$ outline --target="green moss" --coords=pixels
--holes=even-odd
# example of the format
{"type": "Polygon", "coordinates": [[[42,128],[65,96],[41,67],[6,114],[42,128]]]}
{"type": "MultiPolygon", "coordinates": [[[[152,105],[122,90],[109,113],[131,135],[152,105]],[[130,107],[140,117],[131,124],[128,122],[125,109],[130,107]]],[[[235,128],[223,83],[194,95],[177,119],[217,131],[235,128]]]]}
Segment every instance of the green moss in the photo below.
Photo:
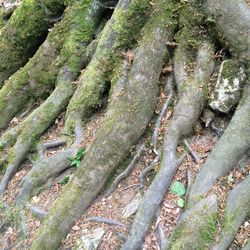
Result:
{"type": "Polygon", "coordinates": [[[200,249],[204,249],[204,247],[210,246],[213,241],[214,236],[216,231],[217,225],[218,216],[216,212],[214,213],[212,213],[209,217],[205,218],[206,222],[204,226],[204,227],[201,228],[199,233],[201,241],[200,249]]]}
{"type": "Polygon", "coordinates": [[[172,238],[170,250],[190,249],[194,249],[201,250],[209,249],[213,241],[216,232],[217,226],[218,216],[216,212],[213,212],[208,215],[204,216],[203,212],[204,212],[209,208],[205,205],[202,209],[194,214],[187,218],[187,221],[182,222],[174,232],[172,238]],[[194,229],[194,225],[197,227],[194,229]]]}
{"type": "MultiPolygon", "coordinates": [[[[5,127],[15,114],[26,107],[27,103],[31,102],[31,103],[46,97],[50,94],[51,90],[54,88],[58,73],[63,64],[68,60],[69,61],[73,58],[79,58],[80,56],[75,54],[70,57],[64,52],[69,48],[65,45],[63,52],[60,54],[67,37],[68,44],[76,35],[73,31],[71,36],[68,32],[74,27],[75,21],[74,16],[79,22],[79,19],[82,15],[83,11],[79,8],[79,18],[76,14],[76,8],[69,6],[65,12],[64,17],[60,23],[56,24],[49,34],[46,40],[29,62],[22,68],[9,78],[7,85],[6,83],[0,92],[0,114],[1,118],[0,123],[0,128],[5,127]],[[9,106],[8,112],[6,114],[6,111],[9,106]],[[8,100],[5,98],[8,94],[8,100]]],[[[78,63],[73,59],[69,64],[73,67],[78,63]]],[[[83,28],[82,27],[76,26],[74,30],[83,28]]],[[[73,49],[71,51],[73,55],[73,49]]]]}
{"type": "Polygon", "coordinates": [[[237,75],[238,71],[238,65],[237,61],[229,59],[229,60],[224,61],[223,66],[222,73],[221,71],[221,76],[226,79],[231,80],[237,75]]]}
{"type": "Polygon", "coordinates": [[[96,27],[98,20],[97,18],[93,18],[89,17],[89,13],[92,5],[92,0],[86,1],[80,1],[72,6],[72,17],[70,23],[70,34],[65,43],[62,49],[62,57],[65,62],[75,76],[78,75],[81,68],[81,61],[82,55],[84,55],[86,51],[87,44],[89,44],[93,37],[95,27],[96,27]]]}
{"type": "Polygon", "coordinates": [[[179,15],[180,15],[179,24],[180,28],[180,32],[177,33],[176,38],[177,41],[181,47],[185,49],[189,53],[188,56],[192,62],[192,58],[195,58],[197,50],[197,49],[206,36],[201,30],[202,25],[204,17],[199,10],[199,5],[197,0],[192,0],[187,2],[183,2],[181,8],[178,9],[179,15]]]}
{"type": "Polygon", "coordinates": [[[44,38],[46,34],[48,29],[51,25],[50,18],[60,15],[63,11],[64,5],[62,1],[58,0],[43,1],[42,5],[39,1],[31,0],[24,0],[21,5],[13,14],[8,22],[1,31],[0,44],[0,52],[1,56],[0,61],[0,86],[4,80],[5,80],[20,67],[24,65],[37,49],[41,42],[44,38]]]}
{"type": "Polygon", "coordinates": [[[221,222],[222,230],[225,231],[231,230],[234,226],[235,222],[237,219],[237,215],[239,214],[239,210],[238,209],[236,210],[231,214],[230,213],[229,215],[227,210],[224,211],[224,215],[222,219],[221,218],[221,222]]]}
{"type": "Polygon", "coordinates": [[[111,18],[105,27],[103,31],[97,47],[95,55],[88,66],[80,79],[78,88],[68,107],[66,117],[66,121],[64,130],[64,134],[70,135],[74,133],[76,119],[81,119],[85,122],[95,109],[101,108],[103,93],[107,90],[110,79],[115,65],[121,62],[120,50],[125,50],[134,46],[139,35],[142,27],[147,16],[148,10],[150,9],[148,0],[135,0],[127,7],[121,6],[116,8],[111,18]],[[115,37],[112,33],[111,32],[115,33],[115,37]]]}

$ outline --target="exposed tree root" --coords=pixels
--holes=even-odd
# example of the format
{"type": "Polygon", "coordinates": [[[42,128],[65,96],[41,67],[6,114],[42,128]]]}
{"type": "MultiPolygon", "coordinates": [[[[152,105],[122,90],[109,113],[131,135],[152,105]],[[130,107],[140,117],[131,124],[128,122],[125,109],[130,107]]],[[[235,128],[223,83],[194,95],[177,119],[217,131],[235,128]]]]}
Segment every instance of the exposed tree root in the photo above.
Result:
{"type": "Polygon", "coordinates": [[[64,3],[59,0],[48,0],[41,3],[36,1],[32,2],[25,0],[23,0],[21,5],[15,12],[11,17],[7,24],[1,29],[0,44],[0,88],[4,81],[20,67],[24,65],[37,49],[40,44],[42,40],[46,35],[48,29],[53,23],[52,18],[62,15],[64,8],[64,3]]]}
{"type": "Polygon", "coordinates": [[[204,165],[201,170],[198,174],[191,188],[190,193],[190,204],[192,204],[209,190],[218,177],[225,175],[234,167],[236,167],[238,162],[243,156],[246,152],[250,146],[250,133],[249,129],[250,125],[250,84],[248,83],[245,88],[244,94],[240,103],[233,117],[226,130],[213,150],[210,154],[204,165]]]}
{"type": "Polygon", "coordinates": [[[225,212],[222,219],[222,231],[219,237],[219,242],[215,244],[212,248],[212,250],[221,250],[228,249],[240,227],[246,219],[250,214],[250,175],[234,188],[229,194],[226,205],[225,212]]]}
{"type": "Polygon", "coordinates": [[[156,121],[153,133],[152,138],[153,149],[156,154],[158,154],[157,147],[157,143],[159,130],[160,128],[161,122],[172,100],[173,96],[174,81],[174,77],[172,73],[168,78],[166,82],[167,95],[168,95],[167,99],[163,105],[163,106],[159,115],[156,121]]]}
{"type": "Polygon", "coordinates": [[[217,199],[216,195],[211,195],[203,199],[194,205],[182,215],[178,223],[170,245],[168,249],[195,249],[199,248],[204,249],[223,250],[228,248],[232,242],[238,230],[249,214],[250,198],[249,194],[250,190],[250,176],[248,176],[230,192],[227,201],[223,218],[220,219],[222,224],[221,227],[222,231],[219,237],[219,241],[215,244],[213,239],[216,232],[216,228],[218,219],[217,213],[219,208],[217,204],[217,199]]]}
{"type": "MultiPolygon", "coordinates": [[[[71,136],[74,132],[75,124],[83,120],[85,123],[94,110],[99,109],[103,102],[103,93],[108,89],[108,82],[110,82],[110,74],[115,64],[120,64],[121,53],[120,56],[118,50],[126,49],[129,43],[133,43],[134,35],[135,33],[137,35],[140,30],[146,12],[148,8],[147,1],[143,1],[139,7],[136,2],[131,4],[135,6],[122,17],[121,19],[120,16],[113,15],[104,28],[103,32],[97,47],[96,53],[80,78],[78,87],[68,106],[66,114],[66,119],[64,129],[64,133],[71,136]],[[136,27],[132,25],[133,21],[137,23],[136,27]]],[[[121,13],[125,12],[130,1],[122,1],[120,5],[118,5],[121,13]]]]}
{"type": "Polygon", "coordinates": [[[213,237],[216,229],[218,204],[216,195],[212,195],[203,199],[199,202],[194,205],[191,209],[182,214],[178,222],[178,224],[175,230],[170,243],[167,249],[205,249],[209,249],[210,244],[213,242],[213,237]]]}
{"type": "MultiPolygon", "coordinates": [[[[127,155],[132,145],[140,138],[153,114],[156,102],[157,94],[157,84],[159,77],[163,60],[163,54],[165,47],[164,42],[166,38],[166,33],[162,30],[150,25],[145,31],[150,35],[144,37],[136,54],[123,95],[112,97],[117,99],[113,106],[109,106],[108,112],[94,142],[86,153],[85,157],[72,180],[59,198],[55,202],[49,214],[46,218],[37,236],[32,245],[32,249],[56,249],[60,243],[63,237],[65,237],[74,223],[84,212],[96,196],[100,191],[111,172],[127,155]],[[147,98],[147,102],[145,104],[145,98],[147,98]]],[[[124,6],[124,2],[120,1],[113,15],[119,14],[119,8],[124,6]]],[[[160,20],[158,25],[165,27],[165,23],[160,20]]],[[[132,2],[129,7],[133,6],[132,2]]]]}
{"type": "Polygon", "coordinates": [[[199,162],[199,157],[197,155],[192,149],[189,144],[187,140],[185,138],[184,143],[191,155],[195,162],[196,163],[198,164],[199,162]]]}
{"type": "Polygon", "coordinates": [[[158,162],[160,158],[160,157],[158,154],[151,163],[151,164],[146,167],[141,173],[139,177],[139,188],[142,189],[144,188],[145,179],[146,177],[149,173],[150,172],[154,169],[155,166],[158,162]]]}
{"type": "MultiPolygon", "coordinates": [[[[24,122],[25,125],[21,125],[21,133],[17,138],[17,140],[10,154],[6,171],[0,183],[0,193],[1,195],[6,188],[10,179],[17,170],[21,163],[25,158],[31,147],[44,131],[52,124],[68,103],[73,93],[72,81],[76,80],[81,68],[83,59],[81,59],[86,57],[86,47],[92,38],[95,26],[85,21],[83,28],[80,21],[78,24],[79,20],[74,21],[74,31],[67,39],[62,53],[69,53],[68,59],[60,70],[57,81],[56,88],[46,101],[41,105],[27,117],[24,122]],[[79,40],[78,34],[79,30],[84,31],[84,27],[86,29],[85,40],[79,40]],[[82,55],[76,57],[77,53],[82,53],[82,55]]],[[[89,15],[89,6],[83,6],[78,15],[83,15],[86,19],[90,19],[92,23],[93,21],[89,15]]]]}
{"type": "Polygon", "coordinates": [[[19,2],[7,1],[1,5],[0,8],[0,29],[5,25],[13,13],[16,8],[20,6],[21,3],[19,2]]]}
{"type": "MultiPolygon", "coordinates": [[[[1,118],[0,123],[0,129],[5,128],[16,114],[27,107],[27,105],[36,101],[40,98],[44,98],[54,88],[58,74],[63,66],[66,65],[71,72],[73,80],[75,79],[79,70],[83,67],[82,62],[84,56],[78,56],[81,51],[85,56],[86,44],[90,42],[94,35],[94,30],[98,23],[98,15],[95,11],[93,14],[90,10],[95,7],[91,3],[86,4],[81,1],[76,4],[68,8],[62,21],[57,25],[53,29],[49,34],[46,40],[33,57],[27,64],[13,75],[11,77],[8,82],[0,91],[0,114],[1,118]],[[85,19],[85,22],[80,22],[79,18],[85,19]]],[[[101,10],[97,9],[100,17],[101,13],[101,10]]]]}
{"type": "Polygon", "coordinates": [[[238,1],[230,0],[226,1],[220,0],[205,0],[205,8],[207,11],[208,20],[211,26],[215,26],[217,29],[217,34],[220,39],[226,44],[233,54],[239,56],[240,60],[245,60],[244,63],[249,63],[250,57],[250,10],[248,4],[244,1],[238,1]]]}
{"type": "MultiPolygon", "coordinates": [[[[162,249],[204,249],[223,250],[229,248],[237,232],[236,240],[242,231],[241,226],[250,216],[250,175],[246,176],[249,167],[250,153],[250,81],[246,80],[243,96],[229,125],[208,157],[193,183],[190,174],[193,169],[187,170],[187,190],[184,198],[189,201],[186,212],[182,214],[171,239],[165,237],[159,206],[184,156],[178,156],[178,146],[183,141],[196,163],[200,163],[198,158],[185,139],[190,134],[206,103],[208,90],[213,98],[227,92],[225,88],[220,92],[216,85],[222,82],[222,74],[233,76],[237,64],[243,69],[246,77],[249,72],[250,59],[250,17],[249,0],[203,0],[161,0],[157,1],[143,0],[23,0],[20,6],[14,5],[20,0],[6,0],[12,4],[0,7],[0,135],[0,197],[12,177],[31,151],[37,149],[37,158],[28,174],[23,178],[24,170],[14,177],[0,205],[1,213],[0,231],[5,231],[10,224],[17,233],[26,233],[25,218],[20,209],[26,208],[44,221],[31,247],[34,250],[52,250],[60,248],[61,241],[100,193],[116,168],[121,165],[134,147],[141,139],[153,115],[157,100],[159,75],[171,73],[167,79],[165,90],[168,96],[156,121],[151,142],[155,158],[139,177],[139,182],[123,187],[122,191],[133,187],[144,186],[144,178],[161,159],[160,168],[142,200],[132,225],[128,238],[111,228],[125,244],[120,249],[139,249],[156,216],[154,243],[162,249]],[[40,191],[47,181],[59,175],[77,161],[77,168],[49,212],[26,203],[40,191]],[[87,148],[81,161],[79,148],[84,139],[83,128],[92,114],[104,104],[108,104],[107,112],[92,144],[87,148]],[[66,109],[66,114],[63,128],[64,140],[39,144],[40,137],[66,109]],[[158,142],[161,121],[173,97],[173,77],[176,83],[178,95],[173,114],[166,128],[163,150],[158,142]],[[210,79],[214,66],[214,60],[232,60],[224,69],[210,79]],[[65,149],[46,159],[45,150],[65,144],[65,149]],[[228,179],[224,178],[213,188],[216,179],[227,174],[233,167],[237,168],[228,179]],[[231,190],[221,196],[222,188],[215,188],[226,183],[231,190]],[[16,198],[16,191],[12,192],[13,185],[18,185],[21,177],[20,191],[16,198]],[[174,54],[174,73],[171,66],[165,64],[172,56],[174,54]],[[208,35],[212,38],[217,50],[215,57],[208,35]],[[220,79],[212,90],[216,76],[220,79]],[[9,206],[4,214],[5,199],[9,206]],[[12,210],[18,217],[12,219],[12,210]]],[[[131,163],[114,181],[107,193],[113,192],[120,180],[128,175],[145,150],[145,141],[137,150],[131,163]]],[[[126,224],[100,216],[90,217],[81,222],[92,221],[127,228],[126,224]]],[[[212,112],[208,121],[205,110],[202,116],[206,128],[211,121],[211,128],[220,132],[215,123],[220,114],[212,112]]],[[[26,241],[17,244],[7,242],[5,248],[30,248],[26,241]]],[[[92,141],[90,129],[95,128],[92,123],[88,127],[84,144],[92,141]]],[[[207,145],[199,145],[206,154],[214,141],[207,145]]],[[[233,78],[232,82],[240,87],[243,82],[233,78]]],[[[177,177],[185,178],[182,167],[177,177]]],[[[146,239],[145,248],[149,239],[151,232],[146,239]]],[[[61,127],[61,118],[57,128],[61,127]]]]}
{"type": "Polygon", "coordinates": [[[183,157],[177,158],[176,153],[178,143],[182,137],[188,135],[192,130],[194,123],[200,116],[205,100],[205,89],[214,66],[213,59],[213,51],[210,44],[204,44],[199,50],[197,58],[197,65],[194,73],[194,77],[190,79],[190,77],[185,83],[185,87],[174,110],[173,117],[165,133],[163,153],[163,157],[160,169],[145,195],[139,207],[130,232],[129,236],[122,249],[125,250],[131,249],[132,250],[139,249],[141,246],[145,236],[150,227],[156,212],[169,186],[174,175],[183,159],[183,157]]]}

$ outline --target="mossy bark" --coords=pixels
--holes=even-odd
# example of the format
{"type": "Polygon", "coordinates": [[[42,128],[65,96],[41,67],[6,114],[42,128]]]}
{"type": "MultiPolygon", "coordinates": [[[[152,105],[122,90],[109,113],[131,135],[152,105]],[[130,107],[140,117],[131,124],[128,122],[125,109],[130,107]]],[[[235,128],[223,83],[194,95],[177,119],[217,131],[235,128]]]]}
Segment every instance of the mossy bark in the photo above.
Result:
{"type": "Polygon", "coordinates": [[[67,9],[64,17],[62,21],[56,25],[50,33],[45,41],[34,56],[26,65],[10,77],[7,84],[0,90],[0,114],[1,118],[0,123],[0,129],[5,128],[14,116],[29,104],[35,103],[38,100],[45,98],[55,86],[57,76],[61,67],[67,62],[69,66],[76,72],[73,75],[77,73],[83,66],[79,60],[82,58],[79,53],[86,53],[80,50],[93,38],[93,30],[97,23],[98,17],[92,13],[90,18],[86,20],[86,8],[88,9],[92,5],[91,1],[85,2],[80,1],[67,9]],[[81,22],[85,18],[85,22],[81,22]]]}
{"type": "Polygon", "coordinates": [[[30,57],[34,54],[44,38],[45,38],[49,27],[51,27],[53,23],[53,18],[61,16],[65,7],[63,1],[57,0],[45,0],[41,1],[27,0],[23,0],[21,6],[15,11],[6,25],[0,30],[0,87],[2,86],[3,82],[17,70],[27,62],[30,57]]]}
{"type": "Polygon", "coordinates": [[[140,0],[132,1],[129,0],[125,1],[121,1],[117,6],[111,18],[108,22],[103,31],[100,39],[98,43],[96,52],[90,63],[80,78],[78,87],[68,106],[66,114],[66,119],[64,133],[71,136],[74,131],[75,127],[78,122],[82,121],[86,122],[86,120],[94,110],[99,108],[102,105],[103,93],[107,90],[110,79],[110,75],[115,63],[120,62],[121,55],[119,51],[123,51],[129,48],[136,40],[143,24],[148,10],[149,10],[149,5],[147,0],[139,1],[140,0]]]}
{"type": "Polygon", "coordinates": [[[226,44],[230,51],[237,57],[242,61],[249,64],[250,60],[250,10],[248,5],[246,1],[242,1],[228,0],[227,1],[221,0],[205,0],[204,9],[205,7],[207,17],[207,21],[209,25],[217,29],[217,34],[223,43],[226,44]]]}
{"type": "Polygon", "coordinates": [[[164,138],[163,155],[160,169],[157,174],[152,183],[145,194],[143,199],[139,207],[130,232],[127,240],[122,248],[124,250],[132,250],[139,249],[143,242],[145,236],[150,227],[157,209],[159,206],[181,162],[181,158],[178,158],[176,154],[178,144],[180,140],[191,132],[195,122],[196,122],[200,115],[205,102],[205,92],[211,73],[213,72],[214,64],[212,56],[213,54],[212,45],[204,44],[199,50],[196,69],[193,77],[189,77],[188,81],[181,83],[184,85],[177,105],[174,109],[173,117],[166,130],[164,138]]]}
{"type": "Polygon", "coordinates": [[[193,249],[198,250],[208,250],[213,242],[213,238],[215,234],[216,230],[217,222],[217,212],[218,206],[217,201],[217,197],[214,195],[206,198],[194,205],[192,209],[185,212],[180,218],[178,222],[177,226],[171,239],[170,243],[166,249],[171,250],[193,249]]]}
{"type": "Polygon", "coordinates": [[[156,30],[154,34],[152,34],[141,41],[140,46],[135,56],[132,68],[129,74],[127,83],[121,95],[113,95],[116,100],[113,105],[108,107],[107,115],[100,129],[97,134],[95,141],[86,153],[84,160],[72,180],[66,187],[64,191],[54,204],[42,227],[32,245],[32,249],[56,249],[62,240],[67,234],[75,222],[84,212],[99,192],[113,170],[127,155],[131,147],[140,137],[143,133],[153,113],[155,107],[158,90],[157,86],[163,60],[163,53],[165,45],[162,42],[161,32],[156,30]]]}
{"type": "Polygon", "coordinates": [[[71,20],[71,32],[62,49],[61,54],[65,61],[64,65],[60,70],[56,84],[56,88],[46,101],[42,104],[25,119],[22,125],[20,125],[21,130],[11,154],[11,158],[9,159],[6,172],[1,182],[0,189],[0,194],[3,192],[12,176],[17,170],[20,164],[26,156],[31,147],[45,130],[49,127],[62,111],[64,109],[73,93],[73,87],[72,82],[75,81],[80,72],[82,66],[82,62],[86,61],[86,52],[87,44],[91,42],[98,20],[93,19],[93,16],[89,16],[90,11],[92,8],[92,4],[90,0],[89,3],[79,1],[80,2],[73,7],[74,11],[74,16],[71,20]],[[81,22],[83,18],[86,22],[81,22]],[[79,37],[79,32],[83,36],[79,37]]]}
{"type": "Polygon", "coordinates": [[[221,250],[228,249],[233,241],[236,234],[241,226],[247,218],[250,213],[250,175],[234,188],[229,194],[226,205],[224,214],[222,220],[222,231],[219,237],[219,241],[210,249],[214,250],[221,250]]]}

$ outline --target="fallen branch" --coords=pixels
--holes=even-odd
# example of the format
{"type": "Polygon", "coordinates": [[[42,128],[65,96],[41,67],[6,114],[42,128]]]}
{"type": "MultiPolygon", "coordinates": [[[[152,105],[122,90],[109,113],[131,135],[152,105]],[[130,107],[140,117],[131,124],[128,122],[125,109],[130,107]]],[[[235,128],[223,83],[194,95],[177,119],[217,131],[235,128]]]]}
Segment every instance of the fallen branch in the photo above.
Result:
{"type": "Polygon", "coordinates": [[[144,185],[145,179],[148,173],[153,170],[155,166],[158,162],[160,158],[160,157],[158,154],[151,163],[151,164],[144,169],[141,173],[139,177],[139,188],[142,189],[144,188],[144,185]]]}
{"type": "Polygon", "coordinates": [[[198,162],[200,161],[198,156],[197,155],[192,149],[189,144],[187,140],[185,138],[184,143],[186,147],[190,153],[196,164],[200,163],[198,162]]]}

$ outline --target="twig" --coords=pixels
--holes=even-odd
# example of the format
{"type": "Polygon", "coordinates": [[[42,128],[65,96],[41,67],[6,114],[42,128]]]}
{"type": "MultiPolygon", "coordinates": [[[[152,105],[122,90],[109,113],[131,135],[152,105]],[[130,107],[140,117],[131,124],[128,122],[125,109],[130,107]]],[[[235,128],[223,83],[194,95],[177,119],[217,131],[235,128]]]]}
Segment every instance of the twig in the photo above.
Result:
{"type": "Polygon", "coordinates": [[[158,154],[158,152],[156,148],[157,147],[157,143],[158,135],[162,119],[164,116],[169,105],[170,104],[173,97],[173,91],[171,91],[167,99],[164,104],[160,113],[156,121],[154,131],[152,136],[152,140],[153,148],[155,153],[158,154]]]}
{"type": "Polygon", "coordinates": [[[21,119],[25,117],[32,109],[32,106],[31,106],[26,109],[28,110],[26,110],[21,114],[20,114],[19,118],[21,118],[21,119]]]}
{"type": "Polygon", "coordinates": [[[92,222],[105,223],[105,224],[117,226],[122,227],[128,227],[127,225],[118,221],[112,219],[101,217],[90,217],[85,220],[83,221],[86,222],[92,222]]]}
{"type": "Polygon", "coordinates": [[[121,190],[124,191],[134,187],[138,187],[138,184],[134,184],[127,186],[121,190]]]}
{"type": "Polygon", "coordinates": [[[195,162],[196,163],[198,164],[200,161],[199,157],[197,155],[192,149],[186,139],[185,138],[184,143],[185,145],[191,155],[195,162]]]}
{"type": "Polygon", "coordinates": [[[141,157],[145,150],[145,144],[143,143],[139,148],[138,152],[136,154],[131,162],[128,166],[115,180],[108,191],[107,192],[105,196],[107,197],[108,196],[112,193],[122,179],[126,178],[132,170],[136,164],[139,158],[141,157]]]}
{"type": "Polygon", "coordinates": [[[187,184],[186,195],[187,200],[188,200],[189,192],[191,187],[192,179],[191,173],[190,170],[187,170],[186,173],[187,184]]]}
{"type": "Polygon", "coordinates": [[[154,168],[158,161],[159,161],[160,157],[158,154],[151,163],[150,165],[145,168],[142,172],[139,177],[139,187],[141,190],[144,186],[145,178],[148,173],[154,168]]]}

